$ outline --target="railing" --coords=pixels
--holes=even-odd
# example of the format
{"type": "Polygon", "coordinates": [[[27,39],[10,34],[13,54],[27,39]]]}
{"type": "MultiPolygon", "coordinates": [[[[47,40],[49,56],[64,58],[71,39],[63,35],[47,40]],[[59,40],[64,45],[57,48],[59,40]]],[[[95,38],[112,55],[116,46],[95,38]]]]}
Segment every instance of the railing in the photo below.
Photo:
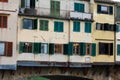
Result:
{"type": "Polygon", "coordinates": [[[46,8],[38,7],[36,8],[20,8],[19,13],[20,14],[33,15],[37,15],[47,17],[54,17],[65,18],[69,19],[72,18],[77,19],[88,20],[92,20],[92,14],[88,13],[74,12],[75,11],[65,10],[60,10],[56,11],[52,10],[51,12],[50,8],[46,8]]]}
{"type": "Polygon", "coordinates": [[[91,20],[92,18],[92,14],[88,13],[76,12],[72,12],[74,11],[70,12],[70,18],[78,19],[87,20],[91,20]]]}

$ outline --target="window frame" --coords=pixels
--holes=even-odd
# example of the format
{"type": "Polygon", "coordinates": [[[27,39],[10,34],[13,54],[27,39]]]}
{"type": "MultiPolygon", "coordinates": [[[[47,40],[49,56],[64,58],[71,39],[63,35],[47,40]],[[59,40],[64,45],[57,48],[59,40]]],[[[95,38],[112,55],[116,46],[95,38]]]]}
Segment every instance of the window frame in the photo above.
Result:
{"type": "Polygon", "coordinates": [[[76,55],[80,55],[80,44],[78,43],[73,43],[73,49],[72,47],[73,51],[73,54],[76,55]],[[77,52],[77,50],[78,50],[78,51],[77,52]]]}
{"type": "Polygon", "coordinates": [[[32,42],[24,42],[23,49],[22,53],[33,53],[33,43],[32,42]],[[27,47],[27,50],[25,50],[25,47],[27,47]],[[30,46],[27,46],[28,43],[30,46]],[[30,49],[30,48],[32,48],[30,49]],[[26,45],[26,46],[25,45],[26,45]],[[29,50],[30,50],[30,51],[29,50]]]}
{"type": "MultiPolygon", "coordinates": [[[[57,54],[63,54],[63,44],[54,44],[54,53],[57,54]],[[56,52],[56,47],[57,45],[57,49],[59,46],[61,50],[60,52],[56,52]]],[[[58,50],[59,50],[60,49],[58,49],[58,50]]]]}
{"type": "MultiPolygon", "coordinates": [[[[0,53],[0,56],[4,56],[5,54],[5,46],[5,42],[0,42],[0,47],[2,43],[3,45],[4,43],[4,46],[1,47],[4,47],[4,49],[3,53],[0,53]]],[[[0,51],[1,51],[1,50],[0,49],[0,51]]]]}
{"type": "Polygon", "coordinates": [[[0,28],[7,28],[8,26],[8,16],[6,15],[0,15],[0,28]]]}
{"type": "Polygon", "coordinates": [[[54,32],[64,32],[64,22],[58,21],[54,21],[54,32]]]}
{"type": "Polygon", "coordinates": [[[49,47],[48,43],[41,43],[41,52],[42,54],[48,54],[49,52],[49,47]],[[42,53],[42,47],[45,48],[46,47],[42,45],[47,45],[47,50],[46,48],[47,52],[48,53],[45,53],[44,49],[45,50],[44,48],[43,51],[42,53]]]}
{"type": "Polygon", "coordinates": [[[86,43],[85,45],[86,45],[86,55],[91,55],[92,54],[92,44],[91,43],[86,43]],[[89,51],[88,51],[88,48],[89,48],[89,51]],[[88,52],[90,52],[88,53],[88,52]]]}
{"type": "Polygon", "coordinates": [[[43,31],[49,31],[49,21],[47,20],[40,20],[40,30],[43,31]]]}

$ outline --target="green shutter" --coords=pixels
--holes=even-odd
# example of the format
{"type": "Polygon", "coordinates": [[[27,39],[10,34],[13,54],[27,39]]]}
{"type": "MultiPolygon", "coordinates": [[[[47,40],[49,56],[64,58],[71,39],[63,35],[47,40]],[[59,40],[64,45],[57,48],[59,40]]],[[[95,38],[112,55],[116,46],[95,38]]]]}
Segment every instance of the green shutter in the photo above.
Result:
{"type": "Polygon", "coordinates": [[[74,3],[74,11],[80,12],[84,12],[84,4],[78,3],[74,3]]]}
{"type": "Polygon", "coordinates": [[[73,31],[76,32],[80,32],[80,22],[76,21],[74,21],[73,24],[73,31]]]}
{"type": "Polygon", "coordinates": [[[60,16],[60,1],[53,1],[51,0],[51,15],[54,16],[60,16]]]}
{"type": "Polygon", "coordinates": [[[48,22],[47,19],[44,23],[45,28],[43,29],[46,31],[48,31],[48,22]]]}
{"type": "Polygon", "coordinates": [[[47,31],[48,31],[48,20],[40,20],[40,30],[47,31]]]}
{"type": "Polygon", "coordinates": [[[65,55],[68,54],[68,44],[64,44],[64,52],[63,52],[65,55]]]}
{"type": "Polygon", "coordinates": [[[111,14],[112,16],[113,12],[113,7],[111,5],[109,8],[109,14],[111,14]]]}
{"type": "Polygon", "coordinates": [[[54,32],[58,32],[58,22],[55,21],[54,24],[54,32]]]}
{"type": "Polygon", "coordinates": [[[64,24],[63,22],[58,23],[60,24],[59,27],[60,28],[59,32],[63,32],[64,30],[64,26],[63,28],[64,24]]]}
{"type": "Polygon", "coordinates": [[[33,51],[35,54],[40,53],[41,53],[41,43],[33,43],[33,51]]]}
{"type": "Polygon", "coordinates": [[[33,29],[37,29],[37,19],[35,19],[33,23],[33,29]]]}
{"type": "Polygon", "coordinates": [[[118,44],[117,47],[117,55],[120,55],[120,44],[118,44]]]}
{"type": "Polygon", "coordinates": [[[116,24],[116,32],[120,32],[120,24],[116,24]]]}
{"type": "Polygon", "coordinates": [[[73,42],[70,42],[68,45],[68,55],[72,55],[73,53],[73,42]]]}
{"type": "Polygon", "coordinates": [[[86,52],[86,44],[84,43],[80,43],[80,54],[81,56],[85,56],[86,52]]]}
{"type": "Polygon", "coordinates": [[[25,52],[23,51],[24,47],[24,42],[20,42],[19,45],[19,53],[25,52]]]}
{"type": "Polygon", "coordinates": [[[97,13],[101,13],[101,5],[97,5],[97,13]]]}
{"type": "Polygon", "coordinates": [[[25,8],[25,0],[21,0],[21,8],[25,8]]]}
{"type": "Polygon", "coordinates": [[[91,23],[89,22],[85,22],[85,32],[87,33],[91,33],[91,23]]]}
{"type": "Polygon", "coordinates": [[[92,43],[92,52],[91,52],[93,57],[96,56],[96,44],[94,43],[92,43]]]}
{"type": "Polygon", "coordinates": [[[55,44],[51,43],[49,45],[49,54],[54,54],[54,45],[55,44]]]}

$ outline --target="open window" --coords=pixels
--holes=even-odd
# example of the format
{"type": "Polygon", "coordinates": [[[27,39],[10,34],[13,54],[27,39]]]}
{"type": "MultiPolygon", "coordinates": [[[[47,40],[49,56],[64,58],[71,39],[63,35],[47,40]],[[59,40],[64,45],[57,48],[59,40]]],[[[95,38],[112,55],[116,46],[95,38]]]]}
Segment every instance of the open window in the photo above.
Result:
{"type": "Polygon", "coordinates": [[[35,0],[21,0],[21,8],[35,8],[35,0]]]}
{"type": "Polygon", "coordinates": [[[76,43],[74,43],[73,46],[73,54],[78,55],[80,55],[80,44],[76,43]]]}
{"type": "Polygon", "coordinates": [[[63,52],[63,45],[61,44],[54,44],[54,53],[58,54],[62,54],[63,52]]]}

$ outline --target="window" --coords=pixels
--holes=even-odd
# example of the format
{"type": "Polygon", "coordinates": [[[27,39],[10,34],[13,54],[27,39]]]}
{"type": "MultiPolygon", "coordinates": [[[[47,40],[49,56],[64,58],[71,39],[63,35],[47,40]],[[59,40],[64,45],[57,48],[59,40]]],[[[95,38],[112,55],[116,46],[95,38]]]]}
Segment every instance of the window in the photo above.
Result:
{"type": "Polygon", "coordinates": [[[120,57],[120,44],[117,44],[117,55],[119,55],[120,57]]]}
{"type": "Polygon", "coordinates": [[[12,53],[13,49],[12,51],[13,47],[13,43],[11,42],[0,42],[0,55],[5,56],[10,56],[8,57],[12,56],[12,53]]]}
{"type": "Polygon", "coordinates": [[[113,12],[113,7],[111,6],[99,5],[97,5],[97,11],[98,13],[107,14],[111,14],[112,16],[113,12]]]}
{"type": "Polygon", "coordinates": [[[64,32],[63,28],[64,24],[63,22],[59,22],[55,21],[54,24],[54,31],[57,32],[64,32]]]}
{"type": "Polygon", "coordinates": [[[119,21],[120,17],[120,6],[115,6],[117,7],[116,10],[117,8],[116,13],[116,17],[119,21]]]}
{"type": "Polygon", "coordinates": [[[84,12],[84,4],[78,3],[74,3],[74,11],[80,12],[84,12]]]}
{"type": "Polygon", "coordinates": [[[48,20],[40,20],[40,30],[44,31],[48,31],[48,20]]]}
{"type": "Polygon", "coordinates": [[[21,8],[35,8],[35,0],[21,0],[21,8]]]}
{"type": "Polygon", "coordinates": [[[114,31],[115,30],[114,25],[106,23],[102,24],[104,23],[96,23],[96,30],[101,30],[110,31],[114,31]]]}
{"type": "Polygon", "coordinates": [[[26,53],[32,53],[33,49],[32,43],[26,42],[25,42],[23,46],[23,52],[26,53]]]}
{"type": "Polygon", "coordinates": [[[23,19],[23,28],[25,29],[34,30],[32,29],[37,29],[37,19],[23,19]]]}
{"type": "Polygon", "coordinates": [[[99,46],[99,54],[112,55],[113,55],[113,43],[101,43],[100,41],[99,46]]]}
{"type": "Polygon", "coordinates": [[[0,28],[7,28],[7,16],[0,16],[0,28]]]}
{"type": "Polygon", "coordinates": [[[80,22],[76,21],[74,21],[73,24],[73,31],[76,32],[80,32],[80,22]]]}
{"type": "Polygon", "coordinates": [[[86,55],[91,55],[92,45],[90,43],[86,43],[86,55]]]}
{"type": "Polygon", "coordinates": [[[116,24],[116,32],[120,32],[120,24],[116,24]]]}
{"type": "Polygon", "coordinates": [[[85,32],[87,33],[91,33],[91,22],[85,22],[85,32]]]}
{"type": "Polygon", "coordinates": [[[51,15],[54,16],[60,16],[60,1],[51,1],[51,15]]]}
{"type": "Polygon", "coordinates": [[[41,46],[41,53],[48,53],[48,44],[44,43],[42,43],[41,46]]]}
{"type": "Polygon", "coordinates": [[[0,0],[0,2],[8,2],[8,0],[0,0]]]}
{"type": "Polygon", "coordinates": [[[54,53],[61,54],[63,53],[63,45],[59,44],[55,44],[54,47],[55,45],[54,49],[54,53]]]}
{"type": "Polygon", "coordinates": [[[80,44],[76,43],[74,43],[73,46],[73,54],[79,55],[80,53],[80,44]]]}

